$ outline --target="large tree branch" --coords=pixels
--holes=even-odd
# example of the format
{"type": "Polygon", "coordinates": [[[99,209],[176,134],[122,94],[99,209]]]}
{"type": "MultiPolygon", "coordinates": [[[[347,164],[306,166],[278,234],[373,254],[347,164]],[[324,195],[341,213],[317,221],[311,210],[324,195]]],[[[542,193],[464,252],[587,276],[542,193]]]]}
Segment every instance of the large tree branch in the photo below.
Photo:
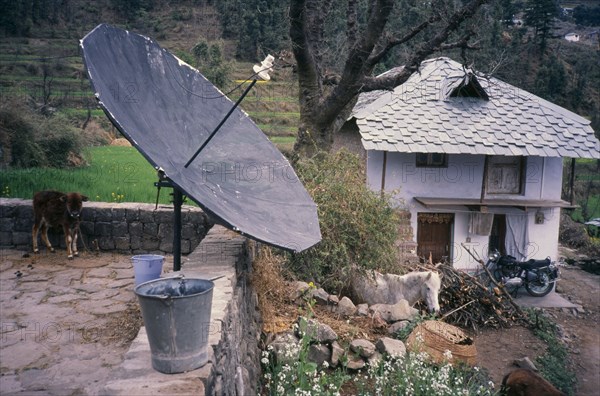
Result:
{"type": "Polygon", "coordinates": [[[369,12],[369,16],[366,27],[360,38],[350,50],[339,83],[332,91],[325,100],[319,109],[318,120],[323,124],[332,122],[335,118],[352,99],[358,92],[363,77],[371,72],[371,68],[368,67],[367,61],[375,46],[382,35],[394,5],[394,0],[371,0],[369,12]]]}
{"type": "Polygon", "coordinates": [[[489,1],[490,0],[472,0],[449,17],[446,24],[437,34],[418,49],[415,52],[407,63],[406,67],[415,71],[417,70],[422,61],[432,54],[446,42],[451,33],[455,32],[465,20],[473,16],[477,11],[481,5],[489,1]]]}
{"type": "Polygon", "coordinates": [[[468,38],[463,37],[454,43],[448,43],[449,36],[455,32],[465,20],[475,14],[479,7],[490,0],[470,0],[460,9],[444,18],[444,22],[438,22],[435,16],[415,27],[402,37],[393,38],[385,44],[381,39],[395,2],[394,0],[368,0],[369,7],[365,29],[359,33],[352,18],[353,7],[357,7],[357,0],[347,0],[349,7],[348,12],[347,37],[351,43],[341,76],[331,76],[327,79],[320,68],[319,53],[324,41],[324,24],[326,13],[332,6],[332,0],[290,0],[290,34],[293,51],[298,67],[298,77],[300,92],[301,124],[295,149],[300,149],[308,144],[322,144],[324,149],[328,148],[332,141],[332,133],[337,130],[351,109],[358,93],[378,89],[391,89],[403,83],[416,71],[424,60],[436,51],[458,46],[464,48],[468,46],[468,38]],[[393,48],[412,39],[435,22],[439,29],[433,37],[414,50],[404,67],[380,77],[370,77],[374,67],[393,48]],[[325,80],[337,83],[325,97],[322,84],[325,80]]]}
{"type": "Polygon", "coordinates": [[[459,47],[462,48],[477,48],[473,45],[468,43],[469,38],[474,34],[470,30],[457,41],[453,43],[445,43],[451,34],[455,32],[462,23],[467,19],[473,16],[480,6],[490,0],[471,0],[470,2],[450,16],[447,20],[446,24],[441,28],[435,36],[418,48],[400,72],[387,74],[380,77],[364,77],[360,88],[360,92],[365,92],[377,90],[390,90],[403,83],[416,71],[422,62],[435,52],[459,47]]]}
{"type": "Polygon", "coordinates": [[[433,15],[427,20],[412,29],[402,37],[395,37],[387,40],[386,44],[381,47],[377,52],[372,54],[369,58],[367,62],[370,67],[374,67],[378,63],[388,54],[390,50],[397,46],[405,43],[409,41],[414,38],[414,37],[433,23],[440,20],[440,15],[433,15]]]}

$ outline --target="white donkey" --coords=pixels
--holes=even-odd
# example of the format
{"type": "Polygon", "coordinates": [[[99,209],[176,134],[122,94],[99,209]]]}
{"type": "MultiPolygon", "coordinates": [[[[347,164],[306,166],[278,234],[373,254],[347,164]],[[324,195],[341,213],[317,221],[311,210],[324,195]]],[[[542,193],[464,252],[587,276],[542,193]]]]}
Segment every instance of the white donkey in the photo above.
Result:
{"type": "Polygon", "coordinates": [[[381,303],[386,304],[396,304],[402,299],[406,299],[411,306],[421,299],[425,300],[430,312],[439,312],[439,306],[438,297],[441,286],[441,276],[436,272],[431,271],[415,272],[410,273],[401,276],[393,274],[382,274],[373,270],[373,275],[362,275],[355,278],[352,285],[352,290],[355,298],[360,302],[364,302],[370,305],[381,303]]]}

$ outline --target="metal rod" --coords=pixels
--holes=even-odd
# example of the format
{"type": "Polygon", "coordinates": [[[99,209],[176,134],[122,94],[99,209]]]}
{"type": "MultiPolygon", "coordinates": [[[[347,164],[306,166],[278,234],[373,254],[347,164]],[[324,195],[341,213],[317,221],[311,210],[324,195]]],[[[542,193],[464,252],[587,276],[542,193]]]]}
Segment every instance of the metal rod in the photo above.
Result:
{"type": "Polygon", "coordinates": [[[576,159],[572,157],[570,166],[569,185],[569,201],[572,206],[574,205],[574,187],[575,173],[576,159]]]}
{"type": "Polygon", "coordinates": [[[256,84],[257,80],[253,80],[249,86],[246,89],[241,96],[219,124],[217,126],[202,145],[187,162],[184,167],[187,168],[210,141],[238,106],[248,93],[252,87],[256,84]]]}
{"type": "Polygon", "coordinates": [[[177,187],[173,186],[173,201],[174,207],[173,226],[174,230],[173,235],[173,271],[181,271],[181,230],[182,226],[181,215],[181,211],[183,200],[182,193],[177,187]]]}

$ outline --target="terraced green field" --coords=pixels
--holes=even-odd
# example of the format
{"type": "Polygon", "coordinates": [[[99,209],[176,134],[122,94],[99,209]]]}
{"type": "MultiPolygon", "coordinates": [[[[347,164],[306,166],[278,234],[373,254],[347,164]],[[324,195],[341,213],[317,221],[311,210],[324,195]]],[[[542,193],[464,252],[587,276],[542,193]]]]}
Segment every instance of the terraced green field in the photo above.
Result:
{"type": "MultiPolygon", "coordinates": [[[[98,108],[85,72],[83,62],[80,56],[77,40],[60,38],[54,39],[0,38],[0,98],[5,101],[18,97],[25,97],[39,104],[43,102],[46,95],[48,103],[59,111],[65,113],[77,123],[82,123],[88,116],[88,106],[92,106],[91,116],[101,121],[105,119],[105,114],[98,108]]],[[[281,68],[272,73],[272,80],[268,82],[259,81],[248,96],[242,102],[241,106],[273,142],[283,150],[289,150],[293,146],[299,119],[298,92],[296,82],[290,68],[281,68]]],[[[231,75],[231,83],[224,89],[225,93],[234,87],[240,87],[228,95],[232,100],[236,101],[246,85],[244,81],[253,74],[252,63],[234,63],[234,69],[231,75]]]]}

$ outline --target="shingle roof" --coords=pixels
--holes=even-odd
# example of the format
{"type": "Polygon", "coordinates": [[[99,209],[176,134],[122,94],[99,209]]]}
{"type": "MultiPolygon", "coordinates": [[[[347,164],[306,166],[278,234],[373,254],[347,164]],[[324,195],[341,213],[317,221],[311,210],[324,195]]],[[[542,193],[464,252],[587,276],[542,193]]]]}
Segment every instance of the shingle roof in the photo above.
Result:
{"type": "Polygon", "coordinates": [[[574,113],[523,90],[494,78],[484,77],[448,58],[443,57],[422,62],[420,72],[414,74],[403,84],[390,91],[378,91],[361,94],[351,116],[356,119],[365,149],[398,152],[437,152],[453,154],[460,153],[498,155],[587,158],[600,158],[600,145],[588,120],[574,113]],[[488,95],[490,100],[470,97],[449,97],[450,93],[465,81],[466,72],[475,75],[478,82],[488,95]]]}

